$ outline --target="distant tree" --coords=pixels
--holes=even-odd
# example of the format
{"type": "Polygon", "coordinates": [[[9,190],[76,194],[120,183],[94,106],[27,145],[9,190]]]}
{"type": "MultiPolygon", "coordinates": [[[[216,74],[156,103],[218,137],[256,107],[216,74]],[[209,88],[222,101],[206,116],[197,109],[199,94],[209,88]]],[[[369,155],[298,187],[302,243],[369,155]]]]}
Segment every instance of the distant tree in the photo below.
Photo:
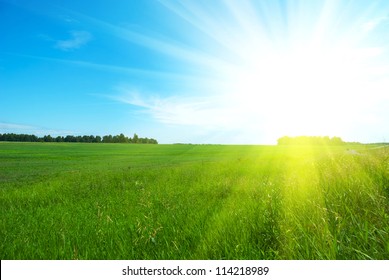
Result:
{"type": "Polygon", "coordinates": [[[91,141],[90,136],[86,135],[84,135],[83,137],[82,135],[82,139],[81,142],[86,143],[90,143],[91,141]]]}
{"type": "Polygon", "coordinates": [[[0,132],[0,141],[37,142],[69,142],[92,143],[101,143],[99,142],[108,143],[133,143],[154,144],[158,144],[157,140],[150,138],[141,138],[135,133],[133,139],[129,138],[122,133],[114,136],[110,135],[102,136],[104,137],[99,136],[89,135],[80,136],[68,135],[65,137],[61,136],[53,137],[50,135],[45,135],[42,137],[38,137],[34,135],[22,134],[7,133],[1,134],[0,132]]]}
{"type": "Polygon", "coordinates": [[[277,144],[280,145],[342,145],[346,143],[339,137],[333,137],[331,138],[327,136],[299,136],[293,137],[283,136],[277,140],[277,144]]]}
{"type": "Polygon", "coordinates": [[[339,137],[332,137],[329,142],[332,144],[330,145],[341,145],[346,143],[339,137]]]}
{"type": "Polygon", "coordinates": [[[128,138],[123,135],[125,134],[121,133],[117,138],[119,143],[127,143],[128,142],[128,138]]]}
{"type": "Polygon", "coordinates": [[[72,135],[68,135],[64,138],[64,142],[76,142],[76,137],[75,137],[72,135]]]}
{"type": "Polygon", "coordinates": [[[101,140],[105,143],[112,143],[113,141],[113,139],[112,135],[105,135],[104,137],[103,135],[103,140],[101,140]]]}
{"type": "Polygon", "coordinates": [[[10,134],[8,134],[6,138],[6,141],[17,141],[16,135],[12,133],[10,134]]]}
{"type": "Polygon", "coordinates": [[[139,138],[137,134],[135,132],[134,135],[132,139],[133,143],[139,143],[139,138]]]}
{"type": "Polygon", "coordinates": [[[289,145],[290,143],[290,137],[286,136],[284,136],[280,138],[277,140],[278,145],[289,145]]]}
{"type": "Polygon", "coordinates": [[[43,138],[43,141],[46,142],[53,142],[53,138],[49,135],[45,135],[43,138]]]}

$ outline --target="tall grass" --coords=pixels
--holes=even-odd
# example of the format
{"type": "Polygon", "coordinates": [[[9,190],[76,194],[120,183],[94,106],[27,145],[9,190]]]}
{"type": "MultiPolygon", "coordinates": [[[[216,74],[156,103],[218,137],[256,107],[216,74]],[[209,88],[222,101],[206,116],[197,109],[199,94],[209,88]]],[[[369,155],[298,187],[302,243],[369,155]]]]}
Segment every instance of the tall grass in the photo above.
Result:
{"type": "Polygon", "coordinates": [[[59,144],[28,144],[2,143],[0,147],[0,259],[389,259],[389,166],[387,149],[368,149],[364,146],[354,147],[355,154],[342,147],[321,148],[315,147],[162,145],[154,146],[129,145],[59,144]]]}

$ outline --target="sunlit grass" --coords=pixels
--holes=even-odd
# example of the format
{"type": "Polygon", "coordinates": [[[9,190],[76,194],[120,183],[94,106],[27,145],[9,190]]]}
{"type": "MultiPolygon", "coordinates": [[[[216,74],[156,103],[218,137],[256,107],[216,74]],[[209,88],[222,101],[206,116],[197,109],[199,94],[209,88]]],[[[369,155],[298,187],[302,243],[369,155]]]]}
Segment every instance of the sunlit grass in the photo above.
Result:
{"type": "Polygon", "coordinates": [[[2,143],[0,147],[0,258],[5,259],[389,259],[389,158],[387,148],[371,149],[367,146],[343,147],[216,146],[178,145],[143,146],[139,145],[49,144],[20,144],[2,143]]]}

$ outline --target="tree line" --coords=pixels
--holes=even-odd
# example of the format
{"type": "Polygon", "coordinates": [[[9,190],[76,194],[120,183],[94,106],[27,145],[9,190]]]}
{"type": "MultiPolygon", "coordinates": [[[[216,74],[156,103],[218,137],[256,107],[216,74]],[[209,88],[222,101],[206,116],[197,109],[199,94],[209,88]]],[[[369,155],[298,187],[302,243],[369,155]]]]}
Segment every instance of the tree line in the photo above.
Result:
{"type": "Polygon", "coordinates": [[[277,140],[278,145],[333,145],[331,146],[338,145],[342,145],[347,144],[339,137],[334,137],[330,138],[329,136],[299,136],[295,137],[283,136],[277,140]]]}
{"type": "Polygon", "coordinates": [[[91,135],[77,136],[70,135],[53,137],[49,135],[46,135],[42,137],[39,137],[35,135],[23,134],[5,133],[7,134],[0,134],[0,141],[21,142],[67,142],[90,143],[123,143],[146,144],[158,144],[157,140],[150,138],[142,138],[135,134],[130,138],[121,133],[122,134],[116,135],[105,135],[104,137],[91,135]]]}

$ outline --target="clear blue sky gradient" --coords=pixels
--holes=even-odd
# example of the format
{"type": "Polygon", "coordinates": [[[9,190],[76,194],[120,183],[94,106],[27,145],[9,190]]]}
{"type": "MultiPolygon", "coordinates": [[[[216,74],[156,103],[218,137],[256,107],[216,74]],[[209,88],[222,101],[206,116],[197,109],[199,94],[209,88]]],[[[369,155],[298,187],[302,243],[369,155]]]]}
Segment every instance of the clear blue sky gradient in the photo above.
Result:
{"type": "Polygon", "coordinates": [[[194,143],[273,144],[282,135],[318,135],[339,136],[348,141],[373,142],[389,141],[389,1],[264,1],[166,1],[130,1],[0,0],[0,133],[17,133],[63,135],[102,135],[123,133],[131,137],[135,132],[142,137],[152,137],[163,143],[189,142],[194,143]]]}

